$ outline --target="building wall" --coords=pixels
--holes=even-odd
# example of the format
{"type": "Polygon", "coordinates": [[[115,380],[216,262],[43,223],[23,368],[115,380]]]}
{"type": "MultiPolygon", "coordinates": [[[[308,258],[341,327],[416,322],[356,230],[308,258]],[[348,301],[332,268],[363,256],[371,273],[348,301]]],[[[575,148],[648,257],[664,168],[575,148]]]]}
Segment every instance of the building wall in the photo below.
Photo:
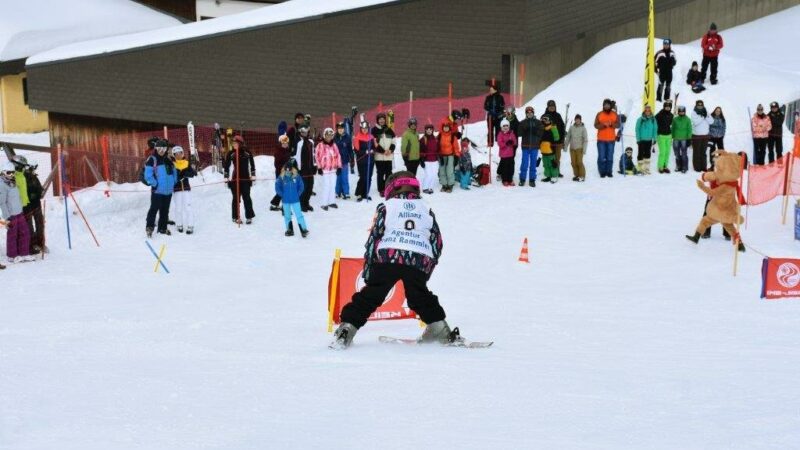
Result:
{"type": "MultiPolygon", "coordinates": [[[[575,5],[576,2],[562,2],[556,8],[567,8],[568,3],[572,11],[564,11],[565,20],[559,24],[561,32],[554,29],[548,33],[549,38],[543,42],[529,41],[529,52],[514,57],[514,66],[517,71],[521,64],[525,63],[525,96],[529,98],[559,78],[578,67],[597,52],[609,45],[622,40],[647,36],[648,1],[643,0],[631,3],[618,0],[607,0],[597,14],[619,13],[620,21],[616,23],[596,17],[592,18],[583,17],[594,12],[589,4],[575,5]],[[572,23],[577,18],[581,18],[579,23],[572,23]]],[[[655,33],[657,38],[671,37],[675,43],[686,43],[699,39],[707,30],[710,23],[715,21],[724,37],[725,29],[748,22],[799,4],[799,0],[655,0],[655,33]]],[[[528,20],[536,22],[534,8],[528,20]]],[[[512,92],[517,93],[518,82],[512,92]]]]}
{"type": "Polygon", "coordinates": [[[44,131],[48,129],[48,117],[47,112],[31,110],[24,102],[23,81],[27,74],[23,74],[5,75],[0,78],[0,116],[2,116],[0,123],[0,132],[7,133],[28,133],[44,131]]]}

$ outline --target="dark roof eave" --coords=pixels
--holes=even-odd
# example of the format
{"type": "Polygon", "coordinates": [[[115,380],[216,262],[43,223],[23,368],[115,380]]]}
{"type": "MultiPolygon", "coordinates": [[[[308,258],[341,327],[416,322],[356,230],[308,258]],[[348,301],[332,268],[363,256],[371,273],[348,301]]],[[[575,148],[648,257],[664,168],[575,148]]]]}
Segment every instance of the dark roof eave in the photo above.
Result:
{"type": "Polygon", "coordinates": [[[5,61],[0,61],[0,76],[10,75],[14,75],[19,74],[25,72],[25,64],[26,58],[21,58],[13,60],[5,61]]]}

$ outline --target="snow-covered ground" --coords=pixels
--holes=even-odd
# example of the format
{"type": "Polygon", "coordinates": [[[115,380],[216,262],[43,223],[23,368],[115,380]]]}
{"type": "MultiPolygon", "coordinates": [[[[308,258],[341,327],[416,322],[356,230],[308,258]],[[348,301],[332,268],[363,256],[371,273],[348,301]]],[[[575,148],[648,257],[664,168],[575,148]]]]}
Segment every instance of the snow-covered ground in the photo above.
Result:
{"type": "MultiPolygon", "coordinates": [[[[50,255],[42,262],[14,266],[0,273],[0,448],[26,449],[333,448],[795,448],[800,440],[800,389],[795,381],[800,368],[800,303],[791,300],[768,302],[759,299],[761,256],[750,250],[740,257],[738,277],[731,276],[733,251],[716,226],[712,238],[695,246],[684,239],[701,218],[704,200],[692,173],[597,179],[592,147],[586,160],[590,176],[584,184],[567,181],[535,188],[491,186],[426,196],[442,228],[446,248],[431,283],[453,323],[470,339],[496,341],[488,351],[378,344],[378,335],[415,336],[421,330],[413,321],[371,322],[357,334],[353,349],[334,353],[326,348],[326,289],[334,250],[341,247],[346,256],[360,256],[376,203],[340,202],[340,209],[307,213],[311,236],[284,238],[280,215],[266,210],[274,189],[269,181],[256,182],[253,194],[257,211],[255,225],[238,228],[230,222],[230,194],[208,170],[194,191],[198,233],[155,238],[155,245],[167,244],[165,262],[172,274],[153,273],[154,260],[144,244],[144,218],[149,198],[141,185],[119,185],[108,199],[99,187],[75,194],[102,244],[97,249],[79,217],[70,213],[73,250],[67,250],[64,206],[51,198],[46,205],[50,255]],[[530,240],[531,265],[516,262],[524,237],[530,240]]],[[[622,104],[638,97],[643,40],[614,45],[531,100],[540,114],[548,98],[571,103],[570,116],[579,111],[589,121],[607,95],[622,104]],[[636,67],[632,76],[615,72],[616,66],[636,67]]],[[[799,87],[795,74],[751,72],[737,60],[722,58],[720,83],[705,94],[706,105],[723,104],[732,133],[746,125],[744,108],[754,103],[792,97],[799,87]]],[[[771,256],[800,257],[790,226],[780,226],[780,201],[751,208],[744,242],[771,256]]],[[[272,174],[270,158],[258,157],[259,176],[272,174]]],[[[749,150],[745,136],[730,142],[749,150]]],[[[678,49],[682,66],[692,58],[678,49]]],[[[483,132],[479,126],[469,128],[471,138],[483,132]]],[[[681,103],[694,101],[682,88],[681,103]]]]}

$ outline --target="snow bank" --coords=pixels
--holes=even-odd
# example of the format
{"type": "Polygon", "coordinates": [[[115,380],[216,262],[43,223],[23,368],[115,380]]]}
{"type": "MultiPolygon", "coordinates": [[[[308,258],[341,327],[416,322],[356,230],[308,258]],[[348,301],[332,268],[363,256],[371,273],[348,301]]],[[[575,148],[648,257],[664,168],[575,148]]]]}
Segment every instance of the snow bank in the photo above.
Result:
{"type": "Polygon", "coordinates": [[[21,1],[5,0],[0,3],[0,9],[4,12],[0,16],[0,61],[8,61],[22,58],[63,45],[115,35],[146,31],[180,24],[179,20],[133,1],[125,0],[87,0],[71,1],[29,0],[21,1]]]}
{"type": "Polygon", "coordinates": [[[294,0],[246,12],[178,26],[160,30],[159,33],[139,33],[96,40],[65,46],[38,54],[28,60],[28,64],[32,65],[52,61],[120,51],[188,39],[220,33],[314,17],[332,13],[376,5],[390,3],[397,0],[294,0]]]}

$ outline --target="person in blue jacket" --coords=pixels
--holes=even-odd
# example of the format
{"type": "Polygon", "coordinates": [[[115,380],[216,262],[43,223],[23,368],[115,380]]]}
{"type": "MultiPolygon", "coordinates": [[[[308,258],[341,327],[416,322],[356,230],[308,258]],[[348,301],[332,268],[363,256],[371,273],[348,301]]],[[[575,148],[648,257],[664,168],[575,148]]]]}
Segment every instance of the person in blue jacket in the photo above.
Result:
{"type": "Polygon", "coordinates": [[[157,232],[160,234],[171,235],[167,227],[168,223],[168,214],[174,188],[177,181],[177,174],[172,159],[167,153],[169,143],[163,139],[159,139],[155,144],[155,149],[145,162],[144,177],[146,182],[151,188],[151,200],[146,219],[146,229],[147,237],[151,238],[156,224],[156,213],[159,217],[157,232]]]}
{"type": "MultiPolygon", "coordinates": [[[[336,197],[346,200],[350,199],[349,173],[347,169],[348,164],[351,168],[355,165],[355,160],[353,156],[353,151],[352,138],[345,126],[345,122],[339,122],[337,125],[337,130],[334,141],[340,153],[342,168],[337,175],[335,191],[336,197]]],[[[348,128],[352,128],[351,124],[348,128]]]]}
{"type": "Polygon", "coordinates": [[[276,195],[280,197],[282,202],[285,227],[286,229],[285,236],[289,237],[294,235],[292,220],[292,214],[295,214],[302,237],[306,238],[309,232],[301,210],[300,197],[305,188],[303,178],[299,173],[297,163],[293,157],[284,166],[280,174],[275,183],[275,189],[276,195]]]}

